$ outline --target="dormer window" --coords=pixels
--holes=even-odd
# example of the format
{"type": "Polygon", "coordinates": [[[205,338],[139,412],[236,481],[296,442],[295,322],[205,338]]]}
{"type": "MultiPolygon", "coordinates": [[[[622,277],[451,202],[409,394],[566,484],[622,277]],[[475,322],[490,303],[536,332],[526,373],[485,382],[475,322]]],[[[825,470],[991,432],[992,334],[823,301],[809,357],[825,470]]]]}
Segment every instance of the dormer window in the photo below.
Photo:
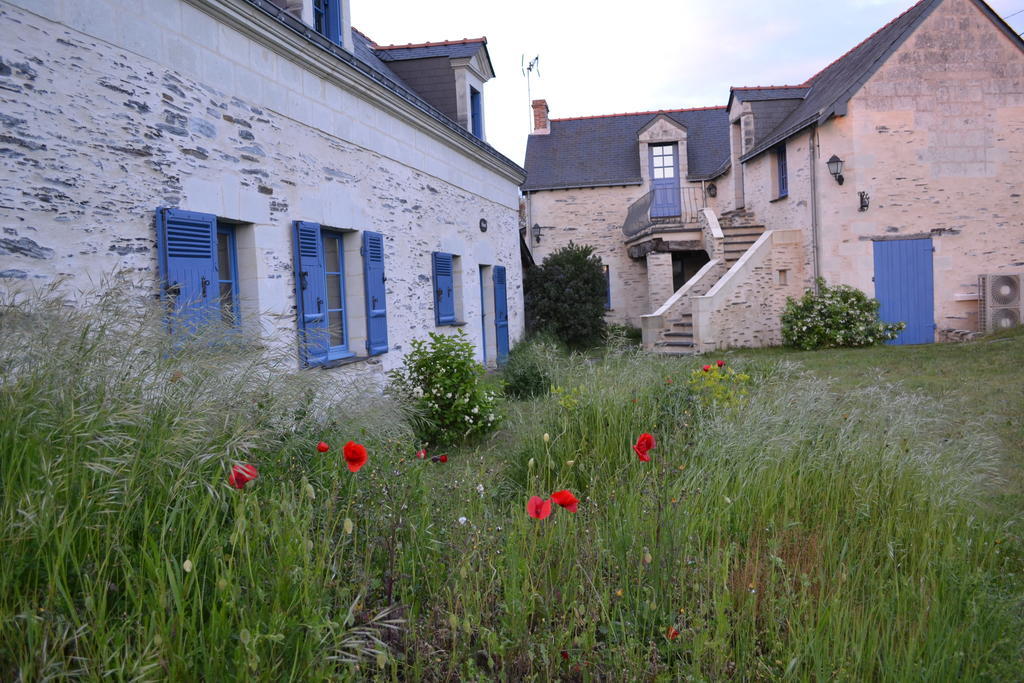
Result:
{"type": "Polygon", "coordinates": [[[482,99],[480,91],[471,87],[470,92],[471,116],[471,132],[478,138],[483,139],[483,120],[482,99]]]}
{"type": "Polygon", "coordinates": [[[341,0],[313,0],[313,18],[315,31],[338,45],[342,44],[341,0]]]}

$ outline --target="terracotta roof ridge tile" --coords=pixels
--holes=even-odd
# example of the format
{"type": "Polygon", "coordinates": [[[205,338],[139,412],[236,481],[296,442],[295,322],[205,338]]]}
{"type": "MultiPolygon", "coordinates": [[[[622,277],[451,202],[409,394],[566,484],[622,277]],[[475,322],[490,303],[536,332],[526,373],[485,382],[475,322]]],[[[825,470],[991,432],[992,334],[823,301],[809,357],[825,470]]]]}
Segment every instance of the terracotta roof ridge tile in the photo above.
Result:
{"type": "Polygon", "coordinates": [[[830,68],[873,39],[879,34],[901,19],[916,8],[931,0],[917,0],[913,5],[885,24],[856,45],[821,69],[805,81],[802,85],[804,87],[812,87],[813,81],[830,68]]]}
{"type": "Polygon", "coordinates": [[[596,115],[572,117],[556,118],[549,119],[552,122],[556,122],[618,117],[623,116],[635,116],[644,115],[689,112],[693,111],[724,110],[726,107],[722,105],[686,108],[653,110],[640,112],[628,112],[596,115]]]}
{"type": "Polygon", "coordinates": [[[767,85],[763,86],[759,85],[755,86],[731,86],[730,91],[762,90],[785,89],[802,89],[810,87],[806,84],[790,85],[767,85]]]}
{"type": "Polygon", "coordinates": [[[488,39],[484,36],[477,38],[466,38],[455,40],[447,40],[414,44],[410,43],[406,44],[379,45],[374,42],[373,49],[378,50],[406,49],[467,44],[474,43],[482,43],[486,45],[488,39]]]}

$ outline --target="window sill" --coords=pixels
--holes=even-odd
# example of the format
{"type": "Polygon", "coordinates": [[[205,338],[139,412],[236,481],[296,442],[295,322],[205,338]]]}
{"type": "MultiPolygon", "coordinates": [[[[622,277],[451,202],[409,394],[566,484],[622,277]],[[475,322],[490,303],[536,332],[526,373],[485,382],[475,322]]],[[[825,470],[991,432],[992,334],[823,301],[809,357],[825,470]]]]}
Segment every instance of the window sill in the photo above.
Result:
{"type": "Polygon", "coordinates": [[[781,195],[778,196],[773,199],[769,200],[769,203],[774,203],[788,198],[788,192],[787,194],[781,195]]]}
{"type": "Polygon", "coordinates": [[[461,327],[469,324],[465,321],[455,321],[450,323],[440,323],[435,326],[439,327],[461,327]]]}
{"type": "Polygon", "coordinates": [[[356,355],[334,360],[331,360],[319,365],[313,367],[325,370],[339,367],[347,365],[370,360],[373,356],[359,356],[356,355]]]}

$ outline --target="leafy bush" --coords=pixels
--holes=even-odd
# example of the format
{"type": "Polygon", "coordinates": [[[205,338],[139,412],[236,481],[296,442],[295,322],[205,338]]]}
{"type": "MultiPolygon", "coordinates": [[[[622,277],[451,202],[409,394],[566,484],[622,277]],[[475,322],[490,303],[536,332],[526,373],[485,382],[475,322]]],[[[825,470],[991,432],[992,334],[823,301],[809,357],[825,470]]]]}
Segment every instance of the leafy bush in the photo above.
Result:
{"type": "Polygon", "coordinates": [[[495,395],[487,391],[479,380],[486,371],[474,358],[474,348],[461,329],[454,335],[429,333],[429,341],[414,339],[411,343],[412,350],[405,356],[403,367],[388,373],[391,383],[390,390],[392,394],[414,406],[419,413],[412,420],[417,436],[422,442],[432,444],[452,444],[474,435],[483,434],[493,430],[498,422],[495,395]]]}
{"type": "Polygon", "coordinates": [[[857,347],[875,345],[895,338],[905,327],[905,322],[887,323],[878,320],[879,301],[868,298],[864,292],[846,285],[828,287],[824,279],[818,278],[818,294],[808,290],[800,300],[789,298],[782,316],[782,332],[784,344],[804,350],[841,347],[857,347]]]}
{"type": "Polygon", "coordinates": [[[519,344],[511,350],[502,373],[504,381],[504,393],[512,398],[523,399],[544,395],[549,391],[553,381],[549,370],[550,364],[549,356],[560,352],[556,343],[542,336],[519,344]]]}
{"type": "Polygon", "coordinates": [[[726,367],[724,361],[719,361],[693,370],[688,381],[689,387],[705,406],[735,406],[744,402],[748,394],[747,386],[750,382],[750,375],[742,372],[737,372],[731,367],[726,367]]]}
{"type": "Polygon", "coordinates": [[[568,246],[554,252],[545,259],[541,265],[526,271],[524,285],[527,326],[531,332],[550,332],[567,345],[577,348],[596,345],[604,341],[605,325],[606,282],[602,264],[594,254],[592,247],[576,245],[570,242],[568,246]]]}

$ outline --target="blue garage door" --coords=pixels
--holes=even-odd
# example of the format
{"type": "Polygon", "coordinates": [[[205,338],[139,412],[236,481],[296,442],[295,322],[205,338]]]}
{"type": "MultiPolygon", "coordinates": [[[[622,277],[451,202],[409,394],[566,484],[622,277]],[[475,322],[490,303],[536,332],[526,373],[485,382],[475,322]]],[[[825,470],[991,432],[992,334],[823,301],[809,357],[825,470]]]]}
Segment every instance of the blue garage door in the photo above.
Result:
{"type": "Polygon", "coordinates": [[[932,239],[874,241],[875,296],[880,302],[880,318],[886,322],[906,322],[906,327],[898,337],[889,343],[898,345],[929,343],[934,341],[935,325],[934,321],[932,245],[932,239]]]}

